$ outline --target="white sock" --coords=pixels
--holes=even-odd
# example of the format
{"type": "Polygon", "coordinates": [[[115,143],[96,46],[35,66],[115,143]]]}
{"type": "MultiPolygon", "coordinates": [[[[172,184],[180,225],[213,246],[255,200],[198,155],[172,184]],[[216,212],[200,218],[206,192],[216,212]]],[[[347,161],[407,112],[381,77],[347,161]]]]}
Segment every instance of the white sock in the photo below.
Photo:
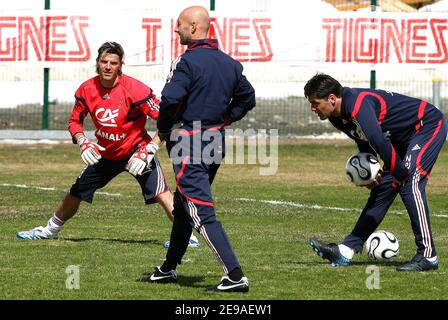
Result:
{"type": "Polygon", "coordinates": [[[354,250],[350,248],[343,244],[339,244],[341,245],[338,245],[339,250],[342,255],[343,256],[347,259],[351,260],[352,259],[354,254],[354,250]]]}
{"type": "Polygon", "coordinates": [[[190,239],[196,242],[198,242],[198,240],[196,236],[192,233],[190,237],[190,239]]]}
{"type": "Polygon", "coordinates": [[[54,214],[48,221],[46,228],[48,230],[53,234],[56,233],[58,233],[61,229],[64,223],[65,222],[60,219],[54,214]]]}
{"type": "Polygon", "coordinates": [[[427,258],[426,258],[428,261],[433,262],[437,261],[437,256],[433,256],[435,257],[427,258]]]}

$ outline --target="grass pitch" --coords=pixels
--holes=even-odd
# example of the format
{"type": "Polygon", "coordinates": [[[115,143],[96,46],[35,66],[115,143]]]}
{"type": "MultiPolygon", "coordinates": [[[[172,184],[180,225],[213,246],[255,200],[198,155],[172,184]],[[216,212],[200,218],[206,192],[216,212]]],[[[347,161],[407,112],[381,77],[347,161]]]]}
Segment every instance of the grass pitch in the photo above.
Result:
{"type": "MultiPolygon", "coordinates": [[[[15,238],[16,232],[45,224],[83,166],[76,146],[70,144],[21,146],[0,145],[0,299],[60,299],[64,300],[91,299],[116,299],[121,300],[146,299],[173,300],[194,299],[209,300],[232,299],[240,300],[379,299],[448,299],[448,149],[446,145],[434,168],[427,188],[433,232],[440,262],[438,271],[423,273],[397,273],[395,266],[409,260],[416,251],[409,219],[399,197],[386,216],[380,228],[393,232],[400,241],[400,253],[394,260],[386,262],[369,261],[365,254],[355,255],[353,266],[334,268],[315,254],[307,244],[308,236],[315,235],[329,242],[340,242],[351,230],[368,196],[368,189],[354,187],[346,181],[344,168],[346,159],[355,151],[355,145],[337,142],[330,144],[283,144],[279,146],[279,165],[277,174],[270,176],[259,176],[260,165],[222,165],[213,187],[217,208],[217,217],[223,223],[242,266],[250,281],[250,293],[244,294],[207,293],[203,289],[218,282],[223,272],[203,240],[199,248],[189,248],[179,269],[179,284],[158,285],[136,281],[143,275],[162,263],[166,250],[161,244],[169,238],[170,223],[159,205],[144,206],[138,185],[130,174],[121,174],[96,196],[92,205],[82,203],[78,214],[65,225],[58,241],[26,241],[15,238]],[[70,276],[66,271],[70,265],[79,268],[79,289],[68,289],[66,283],[70,276]],[[378,266],[379,281],[377,289],[368,289],[372,274],[368,271],[372,265],[378,266]]],[[[172,170],[164,148],[159,154],[170,186],[174,186],[172,170]]]]}

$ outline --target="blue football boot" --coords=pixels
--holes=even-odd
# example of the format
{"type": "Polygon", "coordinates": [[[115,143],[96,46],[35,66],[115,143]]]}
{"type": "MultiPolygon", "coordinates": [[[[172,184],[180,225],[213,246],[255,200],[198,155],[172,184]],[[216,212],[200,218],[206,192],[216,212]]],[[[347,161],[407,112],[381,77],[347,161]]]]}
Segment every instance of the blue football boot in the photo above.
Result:
{"type": "Polygon", "coordinates": [[[311,237],[308,242],[315,252],[321,257],[330,261],[330,262],[333,267],[340,266],[347,266],[351,264],[351,260],[344,257],[340,252],[337,244],[333,243],[325,244],[318,240],[317,238],[311,237]]]}

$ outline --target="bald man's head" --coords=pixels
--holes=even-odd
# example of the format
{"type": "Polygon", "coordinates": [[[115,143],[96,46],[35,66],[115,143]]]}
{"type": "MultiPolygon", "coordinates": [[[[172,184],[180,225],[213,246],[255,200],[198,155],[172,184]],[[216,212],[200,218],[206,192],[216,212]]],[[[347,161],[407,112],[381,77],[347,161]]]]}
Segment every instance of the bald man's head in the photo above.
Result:
{"type": "Polygon", "coordinates": [[[208,12],[204,7],[198,6],[193,6],[185,9],[181,12],[177,21],[176,27],[174,31],[178,33],[180,38],[180,44],[187,45],[190,40],[194,40],[203,39],[207,38],[208,31],[210,26],[210,18],[208,12]]]}

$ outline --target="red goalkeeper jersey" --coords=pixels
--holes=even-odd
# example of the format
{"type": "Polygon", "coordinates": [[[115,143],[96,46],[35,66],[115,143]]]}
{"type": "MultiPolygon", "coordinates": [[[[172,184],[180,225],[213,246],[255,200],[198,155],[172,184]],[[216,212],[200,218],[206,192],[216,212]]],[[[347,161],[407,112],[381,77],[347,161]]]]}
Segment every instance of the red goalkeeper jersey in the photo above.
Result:
{"type": "Polygon", "coordinates": [[[82,84],[75,93],[76,100],[71,117],[70,116],[68,129],[72,137],[77,133],[83,132],[83,123],[85,118],[89,113],[92,118],[94,124],[97,129],[95,132],[99,145],[103,146],[106,150],[101,152],[102,157],[111,160],[123,160],[131,156],[135,150],[137,145],[142,142],[147,143],[151,141],[151,138],[146,131],[145,126],[147,115],[156,121],[159,113],[159,101],[153,93],[152,89],[141,82],[135,79],[125,75],[121,75],[116,86],[112,88],[105,88],[101,86],[99,76],[93,77],[82,84]]]}

